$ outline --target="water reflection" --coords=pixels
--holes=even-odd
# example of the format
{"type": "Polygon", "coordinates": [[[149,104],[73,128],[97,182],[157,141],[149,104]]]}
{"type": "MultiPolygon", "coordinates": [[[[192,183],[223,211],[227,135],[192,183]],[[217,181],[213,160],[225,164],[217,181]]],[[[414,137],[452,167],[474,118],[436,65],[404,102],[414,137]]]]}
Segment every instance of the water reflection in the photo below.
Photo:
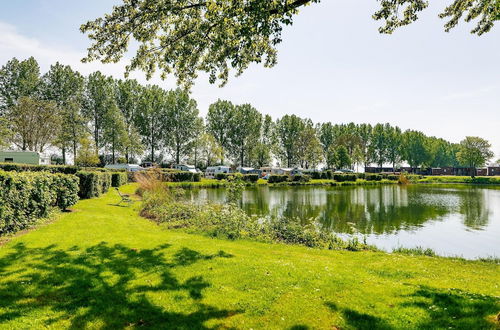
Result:
{"type": "MultiPolygon", "coordinates": [[[[259,216],[281,216],[300,219],[304,224],[311,221],[318,221],[322,227],[340,233],[351,233],[353,224],[357,231],[364,234],[383,234],[392,233],[402,230],[411,230],[422,226],[429,221],[444,221],[447,215],[458,213],[462,215],[464,225],[471,229],[478,230],[487,226],[490,216],[487,200],[488,189],[473,187],[404,186],[391,186],[372,187],[255,187],[245,190],[240,205],[248,214],[259,216]]],[[[188,191],[188,196],[194,201],[207,200],[219,202],[225,202],[225,189],[201,189],[188,191]]]]}
{"type": "MultiPolygon", "coordinates": [[[[429,238],[442,241],[445,236],[457,237],[456,246],[462,245],[458,238],[481,244],[494,245],[493,251],[500,252],[500,189],[488,187],[442,185],[413,185],[407,186],[387,185],[389,186],[343,187],[253,187],[244,191],[240,205],[249,215],[295,218],[303,223],[316,222],[324,229],[343,234],[350,234],[354,230],[377,240],[386,239],[399,244],[402,239],[406,243],[410,234],[414,236],[409,245],[419,245],[418,240],[427,242],[429,238]],[[472,233],[464,239],[464,232],[472,233]]],[[[225,189],[201,189],[186,191],[187,197],[197,202],[210,201],[225,202],[225,189]]]]}

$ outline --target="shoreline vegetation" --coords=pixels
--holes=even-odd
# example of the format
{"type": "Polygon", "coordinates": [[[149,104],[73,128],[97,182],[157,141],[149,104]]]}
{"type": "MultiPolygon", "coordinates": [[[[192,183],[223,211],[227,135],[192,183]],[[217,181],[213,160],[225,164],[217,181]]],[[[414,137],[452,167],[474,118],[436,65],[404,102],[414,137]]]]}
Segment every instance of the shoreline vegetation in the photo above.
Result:
{"type": "MultiPolygon", "coordinates": [[[[260,179],[256,182],[245,182],[245,186],[261,186],[265,185],[270,186],[343,186],[360,186],[364,185],[369,186],[391,184],[399,184],[398,180],[393,180],[383,179],[379,181],[370,181],[362,179],[358,179],[355,181],[345,181],[341,182],[328,179],[312,179],[306,182],[300,181],[290,181],[274,183],[270,183],[266,180],[260,179]]],[[[490,185],[495,186],[500,185],[500,177],[477,177],[473,178],[464,176],[425,176],[421,178],[409,180],[408,184],[455,184],[478,185],[490,185]]],[[[182,188],[186,189],[193,188],[226,188],[231,181],[223,179],[222,180],[201,178],[199,182],[166,182],[165,184],[169,187],[182,188]]]]}

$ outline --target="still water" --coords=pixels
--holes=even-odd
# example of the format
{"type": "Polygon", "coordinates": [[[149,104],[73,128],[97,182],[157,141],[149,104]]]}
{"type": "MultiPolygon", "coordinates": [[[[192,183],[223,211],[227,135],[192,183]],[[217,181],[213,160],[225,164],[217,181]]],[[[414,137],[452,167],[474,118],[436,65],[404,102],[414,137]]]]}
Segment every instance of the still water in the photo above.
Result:
{"type": "MultiPolygon", "coordinates": [[[[471,258],[495,256],[500,258],[500,188],[480,186],[450,185],[411,185],[407,186],[389,185],[387,186],[343,187],[254,187],[244,190],[240,205],[249,215],[284,217],[292,218],[303,223],[317,222],[319,226],[343,236],[351,235],[356,232],[366,236],[368,243],[389,251],[397,247],[418,247],[431,248],[441,255],[471,258]]],[[[226,198],[225,189],[196,189],[187,191],[187,196],[197,202],[204,201],[224,202],[226,198]]]]}

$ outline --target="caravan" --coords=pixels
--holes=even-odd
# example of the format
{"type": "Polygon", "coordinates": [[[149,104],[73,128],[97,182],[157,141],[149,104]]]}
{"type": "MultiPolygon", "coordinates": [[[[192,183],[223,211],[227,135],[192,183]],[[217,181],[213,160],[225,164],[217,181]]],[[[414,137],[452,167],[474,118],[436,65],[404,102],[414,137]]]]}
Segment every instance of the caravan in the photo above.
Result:
{"type": "Polygon", "coordinates": [[[230,173],[230,167],[228,166],[214,166],[212,167],[207,167],[206,171],[205,172],[205,177],[208,178],[215,178],[216,174],[223,173],[227,174],[230,173]]]}

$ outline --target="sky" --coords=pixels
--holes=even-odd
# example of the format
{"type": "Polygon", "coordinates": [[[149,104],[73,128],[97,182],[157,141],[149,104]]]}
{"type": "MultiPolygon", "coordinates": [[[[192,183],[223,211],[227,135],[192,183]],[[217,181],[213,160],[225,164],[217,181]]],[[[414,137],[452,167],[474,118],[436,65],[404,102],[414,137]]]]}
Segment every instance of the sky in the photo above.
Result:
{"type": "MultiPolygon", "coordinates": [[[[466,136],[480,136],[492,142],[495,159],[500,158],[500,25],[481,37],[470,34],[473,24],[463,23],[449,33],[444,32],[443,21],[437,17],[448,1],[433,1],[417,22],[390,35],[380,35],[377,30],[380,23],[370,18],[379,4],[374,0],[324,0],[320,3],[303,8],[291,27],[285,27],[283,42],[279,47],[278,64],[270,69],[254,64],[240,77],[232,77],[224,88],[209,84],[206,76],[201,75],[192,90],[201,114],[206,114],[209,105],[219,99],[227,99],[237,104],[250,103],[261,112],[277,118],[289,113],[310,118],[315,122],[349,123],[389,123],[405,129],[421,130],[428,135],[444,138],[452,142],[458,142],[466,136]]],[[[80,62],[91,42],[79,30],[80,24],[108,13],[119,0],[94,0],[78,1],[56,0],[33,0],[13,1],[1,0],[0,21],[0,66],[13,57],[21,59],[34,55],[44,72],[56,61],[70,65],[85,75],[97,70],[122,79],[126,60],[117,64],[106,65],[96,62],[85,64],[80,62]]],[[[130,75],[142,83],[158,84],[166,89],[175,88],[175,77],[163,81],[156,77],[148,82],[140,71],[130,75]]]]}

